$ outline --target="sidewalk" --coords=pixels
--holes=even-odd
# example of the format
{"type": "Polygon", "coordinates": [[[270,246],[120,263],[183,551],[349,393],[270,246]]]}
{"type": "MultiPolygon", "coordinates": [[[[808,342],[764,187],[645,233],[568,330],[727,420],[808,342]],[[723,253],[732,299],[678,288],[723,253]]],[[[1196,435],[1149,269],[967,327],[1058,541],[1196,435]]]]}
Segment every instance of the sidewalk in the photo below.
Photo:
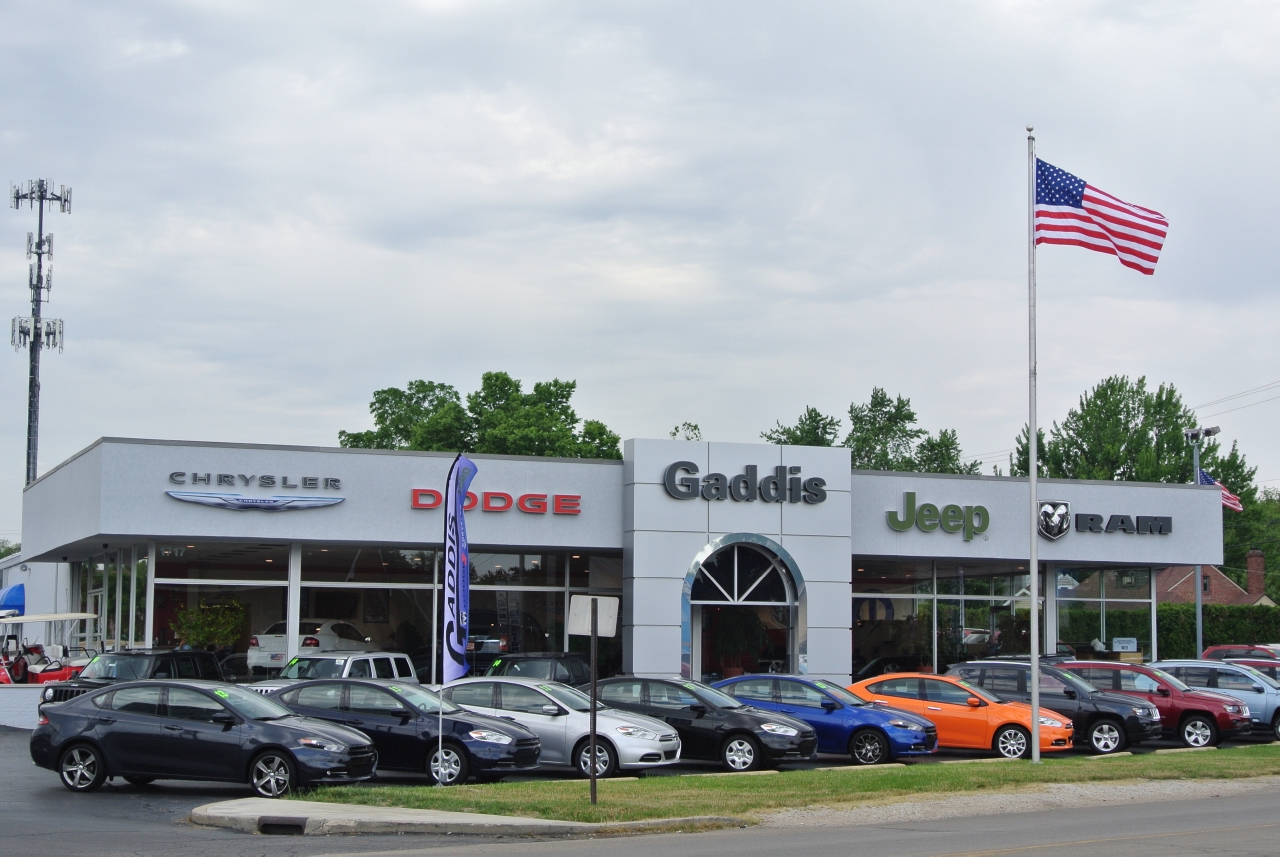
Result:
{"type": "Polygon", "coordinates": [[[406,833],[483,835],[488,836],[576,836],[606,832],[648,832],[694,827],[701,829],[745,825],[747,821],[725,817],[697,817],[605,824],[585,823],[493,815],[319,802],[247,798],[199,806],[191,812],[190,820],[196,824],[234,829],[249,833],[322,835],[348,833],[402,834],[406,833]]]}

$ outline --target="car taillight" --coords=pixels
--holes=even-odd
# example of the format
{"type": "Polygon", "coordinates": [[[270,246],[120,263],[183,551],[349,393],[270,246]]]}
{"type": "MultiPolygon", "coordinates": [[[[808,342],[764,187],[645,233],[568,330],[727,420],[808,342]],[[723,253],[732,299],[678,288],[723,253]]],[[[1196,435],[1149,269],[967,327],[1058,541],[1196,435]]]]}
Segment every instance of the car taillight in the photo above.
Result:
{"type": "Polygon", "coordinates": [[[259,647],[258,637],[252,635],[249,640],[249,647],[255,648],[259,647]]]}
{"type": "Polygon", "coordinates": [[[505,653],[509,652],[509,638],[506,636],[499,636],[499,652],[505,653]]]}
{"type": "Polygon", "coordinates": [[[49,721],[46,715],[40,714],[38,718],[38,725],[48,725],[49,721]]]}
{"type": "Polygon", "coordinates": [[[301,646],[304,647],[319,647],[320,645],[318,638],[312,636],[308,636],[303,639],[301,646]]]}

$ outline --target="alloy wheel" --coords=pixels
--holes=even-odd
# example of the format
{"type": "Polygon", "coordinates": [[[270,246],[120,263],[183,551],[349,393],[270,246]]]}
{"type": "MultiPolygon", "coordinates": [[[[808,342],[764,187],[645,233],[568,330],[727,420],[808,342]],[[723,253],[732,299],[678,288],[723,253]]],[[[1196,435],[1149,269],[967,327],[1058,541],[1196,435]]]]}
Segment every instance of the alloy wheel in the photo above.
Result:
{"type": "Polygon", "coordinates": [[[462,761],[460,755],[451,747],[445,746],[442,754],[438,752],[432,755],[430,767],[431,774],[442,785],[453,785],[459,780],[462,769],[462,761]]]}
{"type": "Polygon", "coordinates": [[[756,751],[751,742],[744,738],[735,738],[729,742],[724,751],[724,760],[728,766],[735,770],[740,771],[748,770],[755,763],[756,751]]]}
{"type": "Polygon", "coordinates": [[[253,766],[252,779],[252,785],[255,791],[266,797],[274,798],[282,796],[290,790],[291,772],[287,761],[276,754],[268,754],[258,759],[253,766]]]}
{"type": "Polygon", "coordinates": [[[869,765],[879,764],[884,756],[884,748],[882,740],[873,732],[860,732],[854,739],[853,755],[859,763],[869,765]]]}
{"type": "Polygon", "coordinates": [[[999,734],[997,741],[997,751],[1006,758],[1021,758],[1026,754],[1028,746],[1027,736],[1020,729],[1006,729],[999,734]]]}
{"type": "Polygon", "coordinates": [[[97,755],[90,749],[83,747],[76,747],[69,752],[63,757],[60,774],[65,784],[73,790],[83,790],[88,788],[98,776],[99,762],[97,755]]]}
{"type": "Polygon", "coordinates": [[[1212,732],[1208,724],[1199,719],[1194,719],[1187,722],[1183,728],[1183,737],[1186,744],[1191,747],[1200,747],[1207,746],[1212,740],[1212,732]]]}
{"type": "Polygon", "coordinates": [[[1103,722],[1094,727],[1090,735],[1090,739],[1093,746],[1098,752],[1105,754],[1116,752],[1121,746],[1121,735],[1115,725],[1109,722],[1103,722]]]}

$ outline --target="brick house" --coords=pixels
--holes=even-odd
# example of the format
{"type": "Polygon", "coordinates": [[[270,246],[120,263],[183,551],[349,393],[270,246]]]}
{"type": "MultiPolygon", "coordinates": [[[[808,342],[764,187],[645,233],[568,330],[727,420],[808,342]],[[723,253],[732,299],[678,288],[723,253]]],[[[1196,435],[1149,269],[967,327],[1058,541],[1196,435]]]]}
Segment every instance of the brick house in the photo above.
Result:
{"type": "MultiPolygon", "coordinates": [[[[1262,551],[1252,550],[1247,555],[1247,569],[1246,588],[1242,588],[1217,567],[1206,565],[1202,567],[1203,592],[1202,604],[1277,606],[1265,592],[1265,559],[1262,551]]],[[[1158,603],[1195,603],[1195,571],[1193,566],[1174,566],[1158,570],[1156,574],[1156,599],[1158,603]]]]}

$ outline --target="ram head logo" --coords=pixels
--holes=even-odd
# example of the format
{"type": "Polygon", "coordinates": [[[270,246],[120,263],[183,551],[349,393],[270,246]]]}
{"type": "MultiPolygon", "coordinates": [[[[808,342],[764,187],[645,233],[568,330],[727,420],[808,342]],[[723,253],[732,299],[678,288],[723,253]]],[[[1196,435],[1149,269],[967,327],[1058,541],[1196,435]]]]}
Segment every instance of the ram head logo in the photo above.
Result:
{"type": "Polygon", "coordinates": [[[1041,536],[1051,541],[1056,541],[1069,532],[1070,526],[1070,504],[1065,501],[1041,501],[1039,505],[1038,520],[1038,529],[1041,536]]]}

